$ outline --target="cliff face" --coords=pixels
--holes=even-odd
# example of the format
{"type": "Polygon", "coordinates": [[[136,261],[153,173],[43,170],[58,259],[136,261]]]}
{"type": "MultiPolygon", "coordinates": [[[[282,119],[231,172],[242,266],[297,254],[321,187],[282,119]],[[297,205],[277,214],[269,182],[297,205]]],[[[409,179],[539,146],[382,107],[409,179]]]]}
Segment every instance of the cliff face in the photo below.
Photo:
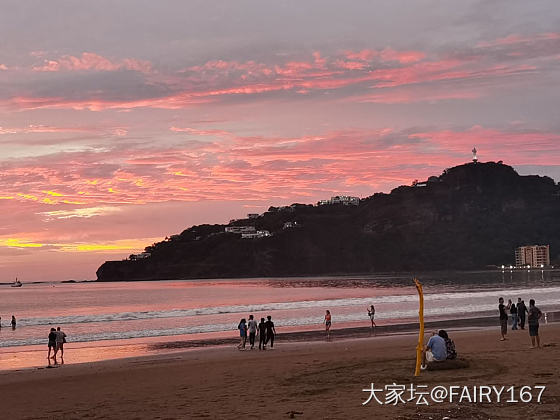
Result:
{"type": "Polygon", "coordinates": [[[225,233],[223,225],[205,225],[191,227],[172,239],[145,248],[152,257],[136,261],[107,261],[97,271],[98,281],[194,278],[336,274],[392,271],[484,268],[488,265],[513,263],[514,247],[527,244],[551,244],[551,259],[560,262],[560,188],[551,178],[535,176],[519,176],[510,166],[494,163],[471,163],[446,170],[440,177],[432,177],[425,186],[400,186],[388,194],[376,194],[361,201],[359,206],[330,205],[317,207],[309,205],[294,205],[289,209],[268,212],[256,219],[238,221],[238,225],[253,225],[260,230],[269,230],[274,236],[257,239],[241,239],[239,234],[225,233]],[[283,230],[283,223],[295,220],[300,227],[283,230]]]}

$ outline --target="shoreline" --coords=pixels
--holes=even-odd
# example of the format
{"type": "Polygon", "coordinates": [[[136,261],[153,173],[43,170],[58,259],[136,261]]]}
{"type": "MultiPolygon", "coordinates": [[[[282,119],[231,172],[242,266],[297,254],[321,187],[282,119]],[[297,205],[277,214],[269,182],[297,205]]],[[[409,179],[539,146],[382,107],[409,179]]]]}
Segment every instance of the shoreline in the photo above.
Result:
{"type": "MultiPolygon", "coordinates": [[[[175,354],[185,351],[228,348],[234,348],[239,342],[239,336],[223,337],[191,338],[184,336],[160,336],[139,338],[68,343],[65,347],[66,353],[66,365],[95,363],[141,357],[154,357],[175,354]]],[[[18,346],[0,348],[0,374],[13,371],[44,369],[47,350],[46,345],[18,346]]],[[[332,340],[347,341],[371,338],[377,339],[398,336],[418,336],[418,321],[393,324],[380,325],[373,330],[368,326],[338,328],[331,329],[332,340]]],[[[500,327],[496,316],[490,317],[464,318],[453,320],[434,320],[425,322],[425,334],[437,329],[445,329],[449,331],[481,331],[500,327]]],[[[314,330],[279,332],[275,337],[276,345],[295,344],[307,344],[325,342],[325,329],[312,329],[314,330]]],[[[560,311],[548,312],[548,323],[543,325],[550,325],[560,322],[560,311]]]]}
{"type": "Polygon", "coordinates": [[[247,416],[280,419],[290,418],[289,413],[301,413],[294,418],[355,419],[369,417],[388,419],[507,419],[518,416],[521,410],[526,418],[557,419],[560,385],[556,372],[560,361],[560,355],[555,347],[560,344],[560,323],[541,325],[544,348],[531,350],[528,331],[509,331],[507,342],[499,342],[499,327],[470,330],[449,330],[460,357],[470,362],[467,368],[448,371],[424,371],[418,379],[413,377],[417,335],[413,333],[349,339],[338,337],[332,341],[280,342],[272,351],[238,351],[223,345],[198,351],[182,351],[91,363],[67,364],[55,369],[32,369],[2,372],[0,376],[0,394],[10,403],[9,412],[12,418],[131,418],[140,419],[165,418],[169,419],[200,418],[230,419],[247,416]],[[455,385],[472,387],[481,385],[516,386],[547,386],[542,403],[510,404],[504,403],[443,403],[426,407],[412,404],[386,405],[371,404],[362,406],[367,397],[362,391],[372,382],[381,386],[388,384],[424,384],[430,387],[455,385]]]}

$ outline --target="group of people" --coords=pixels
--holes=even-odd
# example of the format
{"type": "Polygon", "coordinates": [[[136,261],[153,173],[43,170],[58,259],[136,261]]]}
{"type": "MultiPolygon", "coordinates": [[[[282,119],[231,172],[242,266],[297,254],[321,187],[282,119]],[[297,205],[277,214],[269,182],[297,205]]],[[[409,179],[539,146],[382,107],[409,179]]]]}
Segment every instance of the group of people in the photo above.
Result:
{"type": "MultiPolygon", "coordinates": [[[[332,316],[329,310],[326,310],[326,312],[323,323],[324,323],[325,327],[326,337],[327,340],[330,340],[330,331],[332,324],[332,316]]],[[[377,327],[376,323],[375,322],[375,308],[373,304],[371,306],[367,308],[368,317],[369,317],[371,324],[371,332],[372,330],[375,334],[375,327],[377,327]]]]}
{"type": "MultiPolygon", "coordinates": [[[[12,315],[10,324],[13,330],[17,329],[16,328],[16,323],[17,325],[16,319],[14,315],[12,315]]],[[[1,316],[0,319],[0,328],[2,328],[1,316]]]]}
{"type": "Polygon", "coordinates": [[[238,346],[238,350],[245,350],[247,340],[247,336],[249,336],[250,349],[253,350],[255,346],[255,342],[257,335],[259,338],[259,350],[266,350],[266,346],[270,343],[270,348],[273,348],[274,344],[274,338],[276,334],[275,327],[270,315],[268,316],[265,322],[265,318],[261,318],[258,324],[253,315],[249,315],[249,322],[244,317],[239,323],[238,328],[240,332],[240,342],[238,346]]]}
{"type": "Polygon", "coordinates": [[[535,299],[530,299],[529,304],[529,308],[527,308],[523,300],[519,297],[517,306],[510,298],[505,306],[503,297],[500,297],[498,307],[501,330],[501,336],[500,341],[505,341],[508,329],[508,310],[512,320],[512,330],[519,330],[518,325],[521,329],[525,329],[525,322],[527,318],[528,328],[529,326],[529,335],[532,343],[531,348],[541,348],[539,333],[539,322],[543,315],[540,309],[535,306],[535,299]]]}
{"type": "Polygon", "coordinates": [[[428,342],[423,350],[421,368],[426,369],[428,363],[439,362],[446,360],[452,360],[457,358],[457,352],[453,341],[445,330],[441,330],[437,331],[434,331],[428,342]]]}
{"type": "Polygon", "coordinates": [[[55,364],[57,364],[57,353],[60,352],[61,361],[64,363],[64,343],[66,343],[66,339],[67,335],[62,331],[60,327],[55,328],[51,328],[48,337],[48,354],[47,358],[50,365],[50,360],[53,359],[55,364]],[[53,354],[51,357],[51,350],[53,354]]]}

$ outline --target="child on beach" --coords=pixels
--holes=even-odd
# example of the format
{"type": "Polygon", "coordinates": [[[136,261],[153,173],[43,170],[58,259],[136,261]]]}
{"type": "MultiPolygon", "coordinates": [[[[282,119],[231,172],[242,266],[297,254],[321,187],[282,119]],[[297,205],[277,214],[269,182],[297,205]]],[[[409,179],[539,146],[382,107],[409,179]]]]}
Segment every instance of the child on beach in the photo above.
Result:
{"type": "Polygon", "coordinates": [[[326,331],[326,337],[328,341],[330,338],[330,330],[332,323],[332,319],[331,314],[329,310],[326,310],[326,314],[324,320],[325,327],[326,331]]]}
{"type": "Polygon", "coordinates": [[[532,343],[531,347],[532,349],[536,347],[541,348],[540,342],[539,331],[538,333],[539,327],[539,320],[542,316],[542,313],[539,308],[535,306],[535,300],[530,298],[529,305],[528,320],[529,330],[529,334],[531,338],[531,343],[532,343]]]}
{"type": "Polygon", "coordinates": [[[238,349],[245,349],[247,338],[247,331],[246,320],[244,317],[240,322],[238,326],[238,328],[240,332],[240,344],[238,345],[238,349]]]}

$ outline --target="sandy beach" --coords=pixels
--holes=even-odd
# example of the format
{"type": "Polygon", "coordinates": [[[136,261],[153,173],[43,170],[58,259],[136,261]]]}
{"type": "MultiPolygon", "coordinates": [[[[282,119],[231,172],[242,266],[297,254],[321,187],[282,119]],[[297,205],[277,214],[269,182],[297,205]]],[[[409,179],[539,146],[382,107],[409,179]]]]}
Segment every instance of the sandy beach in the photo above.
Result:
{"type": "MultiPolygon", "coordinates": [[[[555,323],[541,326],[544,348],[529,350],[530,342],[527,331],[510,331],[508,341],[500,342],[498,328],[464,331],[450,330],[460,356],[469,361],[469,368],[454,370],[423,371],[418,379],[413,377],[416,339],[415,334],[349,339],[336,339],[331,342],[283,342],[280,334],[275,350],[240,351],[229,346],[195,349],[169,354],[72,365],[72,355],[68,352],[65,365],[54,369],[34,369],[0,372],[0,394],[5,403],[3,412],[12,419],[92,418],[138,419],[181,419],[200,418],[221,419],[250,418],[355,419],[366,418],[403,419],[507,419],[519,417],[535,419],[559,419],[560,385],[558,381],[560,324],[555,323]],[[533,391],[533,402],[510,403],[503,394],[500,404],[493,395],[491,403],[448,402],[417,406],[413,402],[381,405],[373,400],[367,405],[362,405],[370,393],[361,391],[373,382],[378,389],[393,384],[411,386],[426,385],[428,390],[438,386],[515,386],[515,394],[523,386],[546,385],[540,404],[536,402],[537,390],[533,391]]],[[[383,401],[386,396],[384,392],[375,394],[383,401]]]]}

